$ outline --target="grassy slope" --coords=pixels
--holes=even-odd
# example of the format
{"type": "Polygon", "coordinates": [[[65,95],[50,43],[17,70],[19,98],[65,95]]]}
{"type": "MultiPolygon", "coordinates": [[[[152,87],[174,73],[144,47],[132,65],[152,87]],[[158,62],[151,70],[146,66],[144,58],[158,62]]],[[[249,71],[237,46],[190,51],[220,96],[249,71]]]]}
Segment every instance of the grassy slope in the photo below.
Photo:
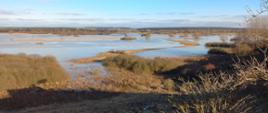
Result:
{"type": "MultiPolygon", "coordinates": [[[[143,111],[145,111],[148,113],[155,113],[154,110],[160,111],[159,110],[158,108],[152,108],[158,103],[162,108],[165,107],[169,109],[168,107],[167,96],[163,96],[151,94],[122,94],[120,95],[115,97],[96,100],[89,100],[75,103],[59,104],[54,104],[46,106],[40,106],[42,107],[24,109],[19,111],[15,111],[14,113],[135,113],[143,111]]],[[[1,113],[6,113],[4,112],[0,112],[1,113]]],[[[8,112],[11,113],[13,112],[8,112]]]]}
{"type": "MultiPolygon", "coordinates": [[[[214,75],[206,74],[201,77],[200,81],[182,81],[182,83],[179,87],[180,93],[172,96],[172,99],[168,95],[156,93],[123,93],[113,97],[100,99],[96,100],[89,100],[81,102],[76,103],[62,104],[56,104],[34,108],[30,108],[14,112],[17,113],[63,113],[108,113],[138,113],[136,112],[145,113],[158,113],[162,111],[167,113],[171,112],[175,110],[184,113],[238,113],[236,112],[251,113],[257,112],[262,113],[266,113],[268,104],[266,100],[268,99],[267,95],[268,85],[268,77],[267,66],[257,64],[257,62],[253,62],[250,64],[244,65],[240,65],[237,69],[235,75],[224,74],[224,73],[219,76],[215,77],[214,75]],[[168,97],[169,99],[171,103],[168,102],[168,97]]],[[[109,93],[113,94],[112,92],[109,93]]]]}
{"type": "Polygon", "coordinates": [[[30,56],[22,55],[0,55],[0,85],[0,90],[13,89],[23,87],[27,87],[36,84],[50,82],[55,82],[64,80],[68,79],[68,77],[65,72],[60,66],[57,62],[55,58],[51,57],[30,56]]]}
{"type": "MultiPolygon", "coordinates": [[[[103,60],[103,64],[107,67],[116,67],[128,70],[137,74],[144,74],[163,73],[172,70],[177,67],[185,64],[187,59],[173,58],[159,58],[149,59],[131,55],[120,55],[118,56],[106,58],[107,59],[103,60]]],[[[202,59],[201,57],[199,58],[190,58],[193,60],[198,60],[202,59]]]]}

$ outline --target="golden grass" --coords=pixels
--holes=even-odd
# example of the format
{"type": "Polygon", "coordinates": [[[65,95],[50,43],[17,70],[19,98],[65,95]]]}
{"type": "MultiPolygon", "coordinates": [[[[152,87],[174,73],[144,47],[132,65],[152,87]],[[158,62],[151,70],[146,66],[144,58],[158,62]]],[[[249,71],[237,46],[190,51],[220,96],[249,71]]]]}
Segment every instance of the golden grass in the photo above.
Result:
{"type": "MultiPolygon", "coordinates": [[[[261,87],[268,87],[263,84],[268,83],[268,74],[266,65],[267,61],[259,63],[256,59],[251,62],[239,64],[235,65],[237,72],[232,74],[225,73],[217,74],[204,74],[200,75],[200,78],[192,81],[187,81],[182,79],[178,82],[171,79],[167,79],[164,77],[158,76],[151,74],[138,74],[116,67],[109,67],[110,76],[98,76],[90,77],[89,79],[85,78],[78,79],[75,83],[71,83],[71,89],[78,89],[78,93],[71,92],[71,94],[64,92],[54,93],[58,91],[53,89],[51,97],[52,96],[59,98],[58,94],[66,97],[66,94],[72,95],[70,96],[83,94],[86,92],[79,92],[81,88],[87,91],[96,90],[100,92],[107,92],[111,95],[119,93],[120,95],[103,99],[91,100],[86,100],[87,96],[85,98],[83,102],[80,101],[76,103],[62,104],[54,104],[46,106],[21,110],[21,112],[43,112],[52,113],[56,111],[69,113],[70,112],[86,113],[103,112],[124,112],[128,113],[148,111],[153,112],[170,112],[169,108],[173,106],[174,109],[180,113],[237,113],[235,112],[244,113],[249,113],[256,112],[265,113],[264,111],[267,107],[267,93],[262,93],[266,91],[261,89],[261,87]],[[171,106],[164,102],[169,95],[174,95],[170,98],[171,106]]],[[[63,89],[68,89],[67,87],[63,85],[63,89]]],[[[45,85],[39,87],[49,87],[45,85]]],[[[34,95],[39,95],[36,91],[34,95]]],[[[68,97],[67,100],[58,101],[68,101],[68,97]]],[[[77,98],[76,96],[71,98],[77,98]]],[[[93,94],[89,96],[94,96],[93,94]]]]}
{"type": "Polygon", "coordinates": [[[52,82],[56,82],[61,81],[68,80],[69,77],[57,62],[55,58],[47,56],[47,57],[34,56],[18,55],[2,55],[4,54],[0,55],[0,84],[0,90],[13,89],[24,87],[28,87],[33,85],[52,82]]]}
{"type": "MultiPolygon", "coordinates": [[[[109,76],[104,76],[97,74],[88,78],[83,76],[80,77],[79,76],[75,86],[88,86],[88,88],[93,89],[104,91],[113,92],[136,93],[147,93],[151,92],[163,94],[169,94],[176,93],[176,82],[172,79],[163,77],[165,76],[155,75],[158,73],[164,72],[182,65],[187,64],[187,62],[192,62],[196,61],[205,60],[205,57],[190,57],[182,58],[184,57],[174,58],[162,58],[148,59],[135,56],[127,55],[119,55],[119,56],[107,58],[107,59],[103,61],[109,73],[109,76]],[[134,65],[141,65],[141,69],[140,67],[134,65]]],[[[98,72],[98,70],[95,71],[98,72]]]]}
{"type": "Polygon", "coordinates": [[[262,86],[268,88],[265,84],[268,83],[268,75],[267,68],[264,63],[260,63],[253,59],[253,62],[238,64],[236,64],[237,72],[232,74],[222,73],[218,75],[212,73],[200,75],[200,78],[193,81],[180,80],[179,84],[172,80],[153,75],[145,74],[147,75],[140,76],[118,68],[110,68],[111,76],[105,77],[94,77],[90,79],[91,81],[100,82],[96,84],[92,83],[87,83],[88,80],[78,82],[77,84],[84,83],[80,86],[87,86],[88,89],[97,89],[101,92],[108,92],[112,94],[119,93],[120,95],[103,99],[81,101],[76,103],[54,104],[46,106],[42,106],[35,108],[29,108],[17,111],[20,113],[33,113],[37,112],[44,113],[63,112],[70,113],[74,112],[81,113],[93,113],[98,112],[102,113],[109,112],[127,113],[142,112],[167,112],[190,113],[256,113],[254,112],[262,113],[266,113],[267,107],[267,90],[262,90],[262,86]],[[170,105],[164,101],[170,94],[174,95],[169,99],[170,105]]]}
{"type": "Polygon", "coordinates": [[[147,51],[158,50],[163,48],[149,48],[147,49],[143,49],[131,50],[119,51],[121,50],[117,51],[110,51],[102,53],[99,54],[93,57],[84,58],[76,59],[72,60],[72,62],[78,64],[82,64],[96,62],[105,60],[106,58],[115,57],[121,55],[132,55],[136,53],[147,51]]]}
{"type": "MultiPolygon", "coordinates": [[[[90,83],[86,85],[94,89],[102,91],[114,92],[135,93],[148,93],[152,92],[157,93],[163,93],[163,94],[167,93],[171,93],[175,92],[174,89],[174,84],[168,84],[164,86],[164,83],[167,81],[162,77],[150,74],[144,74],[138,75],[134,73],[124,70],[117,68],[113,67],[109,68],[110,75],[107,77],[103,77],[97,76],[90,78],[92,80],[87,80],[84,82],[90,83]]],[[[169,80],[168,82],[169,82],[173,80],[169,80]]]]}

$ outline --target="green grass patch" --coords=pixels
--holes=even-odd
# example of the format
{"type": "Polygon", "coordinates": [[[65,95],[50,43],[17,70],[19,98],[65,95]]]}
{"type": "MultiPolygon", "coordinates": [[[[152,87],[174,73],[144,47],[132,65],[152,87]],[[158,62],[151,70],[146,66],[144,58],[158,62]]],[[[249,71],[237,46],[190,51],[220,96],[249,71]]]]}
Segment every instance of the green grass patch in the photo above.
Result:
{"type": "Polygon", "coordinates": [[[0,90],[14,89],[32,86],[33,85],[44,83],[58,82],[68,80],[69,76],[65,73],[64,69],[59,65],[54,57],[46,56],[47,57],[35,56],[29,56],[21,54],[22,55],[0,55],[0,90]]]}

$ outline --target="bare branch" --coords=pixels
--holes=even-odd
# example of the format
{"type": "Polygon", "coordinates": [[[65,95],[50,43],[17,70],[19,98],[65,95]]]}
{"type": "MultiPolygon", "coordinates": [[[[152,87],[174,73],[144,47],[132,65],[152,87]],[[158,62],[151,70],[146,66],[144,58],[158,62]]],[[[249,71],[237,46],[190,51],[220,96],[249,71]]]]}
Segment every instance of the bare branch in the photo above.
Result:
{"type": "Polygon", "coordinates": [[[268,0],[261,0],[260,9],[255,11],[251,10],[253,9],[247,8],[247,12],[254,18],[257,17],[262,14],[268,12],[268,0]]]}

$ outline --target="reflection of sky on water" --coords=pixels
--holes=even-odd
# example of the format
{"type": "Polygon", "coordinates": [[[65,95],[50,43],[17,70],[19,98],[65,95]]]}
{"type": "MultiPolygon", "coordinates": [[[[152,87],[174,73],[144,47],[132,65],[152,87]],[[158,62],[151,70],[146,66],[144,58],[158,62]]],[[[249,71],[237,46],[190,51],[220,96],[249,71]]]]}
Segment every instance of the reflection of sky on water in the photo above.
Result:
{"type": "MultiPolygon", "coordinates": [[[[139,38],[139,40],[128,41],[114,40],[102,40],[83,42],[68,42],[70,41],[64,42],[45,42],[42,44],[37,44],[33,42],[15,42],[11,40],[7,40],[11,37],[15,37],[12,35],[13,36],[6,35],[0,35],[1,40],[0,47],[0,52],[3,53],[8,53],[13,54],[22,53],[31,54],[48,55],[55,56],[58,60],[63,61],[64,61],[77,58],[89,57],[97,55],[98,53],[105,52],[113,50],[132,50],[150,48],[164,48],[176,46],[177,46],[181,45],[175,42],[168,41],[164,38],[153,38],[149,40],[139,38]],[[9,36],[9,38],[5,38],[8,37],[9,36]]],[[[15,35],[19,37],[25,37],[24,35],[28,36],[28,34],[23,34],[19,35],[15,35]]],[[[45,35],[46,38],[49,35],[45,35]]],[[[55,37],[55,35],[52,36],[55,37]]]]}
{"type": "Polygon", "coordinates": [[[148,58],[157,57],[173,57],[184,56],[188,56],[203,55],[207,53],[207,49],[203,47],[188,47],[184,48],[170,48],[158,50],[154,50],[145,52],[137,53],[136,55],[144,57],[150,57],[148,58]]]}
{"type": "MultiPolygon", "coordinates": [[[[211,42],[221,42],[220,37],[218,36],[209,36],[205,37],[200,37],[199,41],[198,39],[199,45],[200,46],[193,46],[177,48],[169,48],[157,50],[148,51],[144,52],[138,53],[136,55],[144,57],[152,58],[155,57],[170,57],[187,56],[205,55],[207,54],[208,50],[205,46],[206,43],[211,42]]],[[[193,40],[188,40],[191,41],[193,40]]],[[[230,40],[229,38],[228,40],[230,40]]]]}
{"type": "MultiPolygon", "coordinates": [[[[77,38],[69,36],[67,37],[55,35],[47,34],[38,35],[24,34],[8,35],[10,34],[0,34],[0,53],[16,54],[20,53],[33,54],[37,54],[43,56],[55,56],[60,62],[72,75],[73,73],[80,74],[80,72],[86,73],[95,67],[99,68],[104,71],[103,67],[98,64],[76,65],[75,70],[70,63],[69,60],[74,59],[95,56],[100,53],[109,51],[114,50],[135,50],[149,48],[164,48],[166,49],[155,50],[138,53],[136,55],[149,58],[156,57],[166,57],[187,56],[202,55],[207,54],[207,49],[204,45],[208,42],[219,42],[221,41],[219,36],[214,36],[202,37],[198,40],[200,44],[199,46],[176,48],[173,47],[183,46],[181,44],[170,40],[175,39],[182,39],[178,36],[174,38],[171,38],[166,35],[152,35],[152,38],[148,39],[143,38],[136,34],[131,34],[127,36],[137,37],[139,40],[127,41],[121,41],[120,38],[124,36],[119,34],[109,35],[84,35],[77,38]],[[59,42],[44,42],[41,44],[37,42],[31,42],[23,41],[25,42],[16,41],[14,40],[21,38],[57,38],[65,38],[67,41],[59,42]],[[85,72],[80,70],[88,70],[85,72]],[[87,39],[86,42],[82,40],[87,39]]],[[[185,39],[188,40],[193,40],[191,39],[185,39]]]]}

